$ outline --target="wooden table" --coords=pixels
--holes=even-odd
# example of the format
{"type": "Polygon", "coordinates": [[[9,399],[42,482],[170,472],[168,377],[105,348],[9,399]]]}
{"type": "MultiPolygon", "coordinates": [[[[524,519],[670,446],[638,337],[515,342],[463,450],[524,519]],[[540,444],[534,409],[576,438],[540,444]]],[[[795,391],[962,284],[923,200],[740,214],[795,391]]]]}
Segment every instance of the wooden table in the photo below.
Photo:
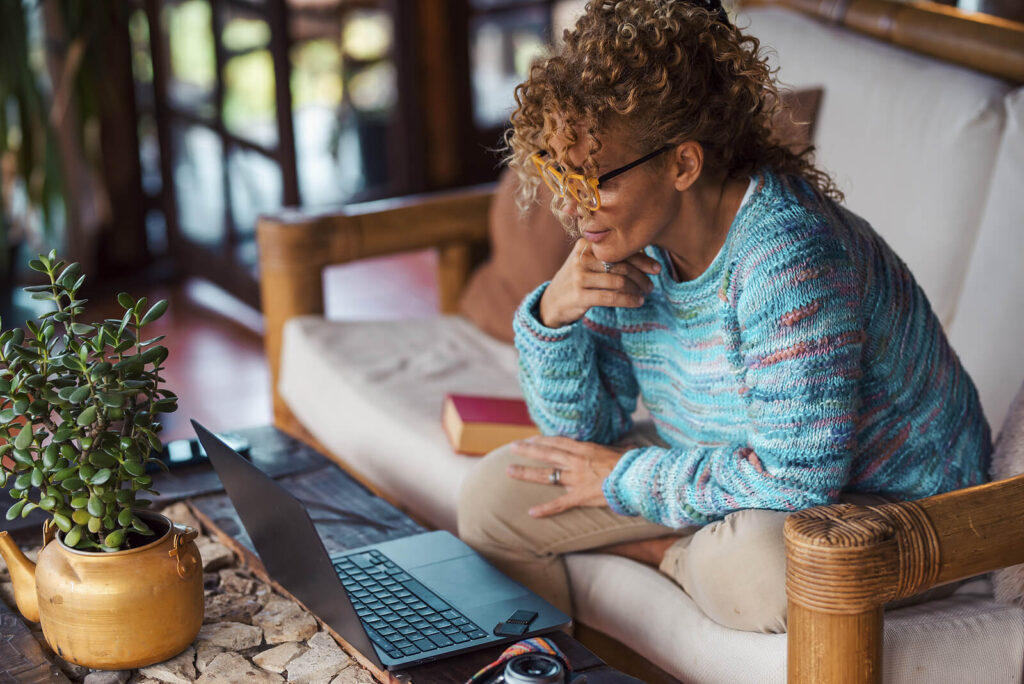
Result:
{"type": "MultiPolygon", "coordinates": [[[[310,447],[270,427],[241,431],[252,443],[251,462],[277,476],[278,481],[305,504],[329,554],[423,532],[424,528],[389,503],[371,493],[336,465],[310,447]]],[[[496,659],[505,647],[497,646],[392,673],[377,669],[360,653],[332,631],[344,648],[382,682],[426,684],[464,682],[480,668],[496,659]]],[[[288,591],[268,577],[228,497],[220,492],[191,496],[188,500],[193,511],[222,541],[238,553],[252,570],[287,595],[288,591]]],[[[549,635],[569,658],[576,672],[586,674],[588,684],[633,684],[641,681],[611,668],[581,644],[561,631],[549,635]]],[[[199,472],[191,475],[197,482],[204,479],[199,472]]]]}

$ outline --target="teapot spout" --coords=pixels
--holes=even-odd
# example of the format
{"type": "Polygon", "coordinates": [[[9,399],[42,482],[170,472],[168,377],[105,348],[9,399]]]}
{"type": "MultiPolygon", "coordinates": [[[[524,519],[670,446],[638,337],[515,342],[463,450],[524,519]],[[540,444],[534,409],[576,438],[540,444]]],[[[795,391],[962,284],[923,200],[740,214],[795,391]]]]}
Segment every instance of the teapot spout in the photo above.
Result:
{"type": "Polygon", "coordinates": [[[31,562],[17,546],[9,536],[8,532],[0,532],[0,553],[7,565],[12,580],[17,607],[25,619],[34,622],[40,622],[35,577],[35,564],[31,562]]]}

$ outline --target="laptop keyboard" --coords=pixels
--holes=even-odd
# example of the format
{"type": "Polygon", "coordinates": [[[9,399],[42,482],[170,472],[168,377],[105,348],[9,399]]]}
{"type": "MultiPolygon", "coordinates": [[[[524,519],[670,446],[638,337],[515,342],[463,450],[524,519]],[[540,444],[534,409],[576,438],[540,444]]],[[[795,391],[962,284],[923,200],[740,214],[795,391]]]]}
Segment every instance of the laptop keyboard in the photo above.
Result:
{"type": "Polygon", "coordinates": [[[379,648],[393,658],[416,655],[486,637],[487,633],[408,574],[379,551],[375,550],[341,558],[334,566],[369,637],[379,648]]]}

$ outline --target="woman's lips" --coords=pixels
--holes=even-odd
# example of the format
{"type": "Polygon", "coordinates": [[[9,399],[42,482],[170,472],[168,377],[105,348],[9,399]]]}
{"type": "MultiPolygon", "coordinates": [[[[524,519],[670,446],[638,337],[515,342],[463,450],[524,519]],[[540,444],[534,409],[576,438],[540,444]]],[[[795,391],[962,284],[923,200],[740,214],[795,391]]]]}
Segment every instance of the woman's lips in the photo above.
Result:
{"type": "Polygon", "coordinates": [[[607,237],[611,232],[610,230],[592,231],[587,230],[583,232],[584,237],[591,243],[595,243],[599,242],[607,237]]]}

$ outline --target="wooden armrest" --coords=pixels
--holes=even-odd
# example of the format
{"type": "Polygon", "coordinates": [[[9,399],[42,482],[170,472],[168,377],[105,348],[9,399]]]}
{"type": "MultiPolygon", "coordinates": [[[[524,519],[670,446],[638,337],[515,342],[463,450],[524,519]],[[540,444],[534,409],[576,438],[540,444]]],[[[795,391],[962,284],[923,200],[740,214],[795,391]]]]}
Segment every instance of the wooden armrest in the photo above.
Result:
{"type": "Polygon", "coordinates": [[[265,348],[270,369],[274,403],[275,423],[283,429],[294,433],[291,415],[277,393],[277,387],[283,327],[287,320],[300,315],[324,313],[322,274],[327,266],[369,257],[435,247],[440,249],[440,290],[442,311],[454,311],[460,290],[470,271],[472,246],[486,241],[488,236],[488,215],[494,183],[456,191],[383,200],[347,206],[340,212],[318,213],[289,210],[261,217],[257,226],[261,297],[265,326],[265,348]]]}
{"type": "Polygon", "coordinates": [[[847,504],[819,507],[795,513],[786,520],[788,619],[788,674],[790,682],[839,683],[881,682],[882,630],[882,606],[890,601],[912,595],[941,584],[1024,562],[1021,519],[1024,515],[1024,475],[915,501],[865,507],[847,504]]]}

